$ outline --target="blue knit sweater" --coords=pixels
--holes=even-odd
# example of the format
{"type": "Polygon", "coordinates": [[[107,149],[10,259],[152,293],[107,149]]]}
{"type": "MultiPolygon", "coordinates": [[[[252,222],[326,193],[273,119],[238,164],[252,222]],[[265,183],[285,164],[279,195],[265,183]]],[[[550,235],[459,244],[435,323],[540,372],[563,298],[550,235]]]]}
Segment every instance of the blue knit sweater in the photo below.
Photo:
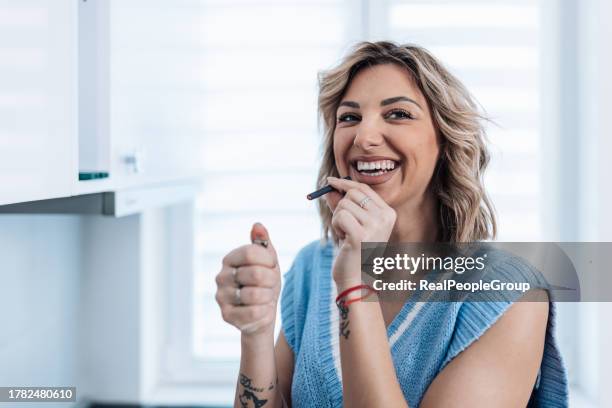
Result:
{"type": "MultiPolygon", "coordinates": [[[[292,407],[341,407],[343,403],[338,327],[339,316],[335,301],[337,291],[331,272],[335,251],[332,243],[322,244],[316,240],[300,251],[289,271],[284,274],[284,284],[281,296],[281,309],[282,329],[293,353],[295,362],[291,392],[292,407]]],[[[403,306],[388,328],[387,332],[391,353],[399,383],[410,408],[417,408],[428,387],[437,374],[455,357],[483,334],[511,305],[512,301],[478,302],[419,302],[416,296],[412,296],[403,306]]],[[[530,405],[540,407],[567,407],[568,394],[566,374],[554,337],[554,304],[551,304],[542,363],[530,405]]],[[[528,271],[529,267],[518,258],[499,254],[499,260],[490,266],[500,273],[528,271]]]]}

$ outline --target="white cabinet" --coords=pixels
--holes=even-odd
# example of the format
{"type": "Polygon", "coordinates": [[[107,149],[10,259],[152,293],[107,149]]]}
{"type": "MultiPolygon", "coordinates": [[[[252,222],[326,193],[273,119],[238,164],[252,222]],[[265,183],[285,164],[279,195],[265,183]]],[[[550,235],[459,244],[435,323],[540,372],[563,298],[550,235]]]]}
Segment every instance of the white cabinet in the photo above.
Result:
{"type": "Polygon", "coordinates": [[[188,0],[167,1],[155,0],[42,0],[8,1],[0,0],[0,149],[0,205],[29,201],[197,181],[200,166],[203,93],[202,87],[203,63],[199,33],[201,13],[199,2],[188,0]],[[79,180],[79,175],[101,177],[93,180],[79,180]]]}
{"type": "Polygon", "coordinates": [[[89,128],[89,132],[80,134],[81,145],[80,156],[81,170],[108,171],[108,181],[84,181],[77,184],[77,193],[103,191],[111,185],[115,190],[189,178],[199,174],[201,150],[201,112],[203,103],[202,78],[204,70],[199,35],[201,12],[198,2],[183,0],[170,2],[158,0],[116,0],[102,2],[91,1],[80,3],[81,21],[88,21],[89,25],[82,25],[80,54],[81,92],[81,129],[89,128]]]}
{"type": "Polygon", "coordinates": [[[120,186],[130,186],[153,181],[169,180],[197,174],[201,153],[201,124],[203,100],[203,83],[204,63],[201,50],[202,39],[199,35],[201,14],[199,2],[182,0],[169,2],[165,0],[122,0],[110,2],[110,103],[111,173],[120,186]]]}
{"type": "Polygon", "coordinates": [[[75,34],[77,25],[77,3],[72,0],[58,0],[48,1],[22,0],[18,1],[0,0],[0,205],[10,203],[43,199],[70,195],[74,183],[77,154],[77,45],[75,34]]]}

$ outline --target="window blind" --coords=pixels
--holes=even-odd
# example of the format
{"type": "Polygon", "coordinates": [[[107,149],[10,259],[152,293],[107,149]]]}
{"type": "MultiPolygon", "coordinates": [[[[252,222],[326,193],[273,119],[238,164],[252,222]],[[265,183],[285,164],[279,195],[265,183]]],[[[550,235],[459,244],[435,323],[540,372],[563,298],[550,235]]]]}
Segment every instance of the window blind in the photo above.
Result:
{"type": "MultiPolygon", "coordinates": [[[[279,253],[282,272],[286,271],[298,250],[305,244],[320,235],[320,224],[313,204],[303,198],[313,186],[318,166],[320,136],[316,128],[316,71],[334,64],[351,40],[368,37],[362,21],[369,21],[371,32],[382,33],[385,39],[419,44],[429,49],[461,79],[487,112],[494,123],[487,125],[493,156],[486,178],[486,185],[499,214],[500,240],[538,240],[540,236],[541,186],[539,162],[540,155],[539,118],[539,9],[537,3],[524,1],[440,1],[370,1],[366,9],[378,18],[354,14],[355,3],[342,1],[294,2],[205,2],[201,34],[206,67],[202,75],[207,103],[203,111],[203,158],[206,168],[204,189],[197,206],[199,224],[197,241],[198,265],[194,289],[193,353],[196,357],[208,361],[237,361],[239,353],[239,335],[237,330],[222,321],[214,296],[214,278],[228,249],[248,243],[250,226],[255,221],[264,222],[279,253]]],[[[277,333],[280,327],[280,314],[277,319],[277,333]]]]}
{"type": "Polygon", "coordinates": [[[429,1],[388,1],[384,16],[387,37],[398,42],[410,42],[426,47],[446,65],[470,90],[491,120],[487,127],[492,156],[491,163],[485,175],[485,184],[498,213],[499,241],[536,241],[542,238],[542,222],[541,140],[540,55],[541,22],[539,1],[492,1],[434,0],[429,1]]]}
{"type": "MultiPolygon", "coordinates": [[[[196,358],[208,361],[237,361],[240,347],[238,330],[223,321],[214,297],[214,277],[220,270],[222,257],[231,249],[249,243],[250,226],[258,220],[267,227],[278,253],[282,273],[286,271],[300,248],[320,235],[320,224],[314,203],[307,201],[304,196],[314,188],[318,166],[320,137],[317,128],[317,72],[332,65],[341,55],[351,36],[349,1],[286,1],[249,2],[245,1],[204,1],[200,34],[202,41],[205,68],[202,74],[206,105],[202,112],[202,132],[204,140],[201,154],[205,167],[203,190],[197,204],[198,227],[197,242],[198,263],[194,288],[193,352],[196,358]]],[[[276,327],[278,333],[280,326],[280,312],[276,327]]]]}

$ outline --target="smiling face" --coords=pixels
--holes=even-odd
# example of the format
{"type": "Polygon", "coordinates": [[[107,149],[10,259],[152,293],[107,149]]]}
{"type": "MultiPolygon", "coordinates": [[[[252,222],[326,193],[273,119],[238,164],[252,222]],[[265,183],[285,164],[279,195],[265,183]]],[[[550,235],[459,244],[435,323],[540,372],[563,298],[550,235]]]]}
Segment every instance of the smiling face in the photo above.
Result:
{"type": "Polygon", "coordinates": [[[398,209],[410,203],[418,205],[424,198],[435,168],[439,151],[439,143],[426,99],[416,85],[406,69],[395,64],[384,64],[362,69],[352,80],[337,110],[334,137],[334,153],[336,165],[341,178],[349,174],[352,179],[369,185],[393,208],[398,209]]]}

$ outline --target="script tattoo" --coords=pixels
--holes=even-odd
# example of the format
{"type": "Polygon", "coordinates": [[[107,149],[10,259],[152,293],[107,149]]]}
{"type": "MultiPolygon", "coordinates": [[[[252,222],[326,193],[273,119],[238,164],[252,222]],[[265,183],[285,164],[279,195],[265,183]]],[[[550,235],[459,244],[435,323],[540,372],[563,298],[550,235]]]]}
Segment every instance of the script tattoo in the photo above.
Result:
{"type": "Polygon", "coordinates": [[[340,335],[341,335],[348,339],[350,332],[348,328],[349,323],[348,316],[349,311],[348,307],[345,303],[345,299],[340,299],[337,303],[340,313],[341,320],[340,323],[340,335]]]}
{"type": "MultiPolygon", "coordinates": [[[[268,400],[258,397],[256,393],[263,392],[266,388],[261,388],[255,387],[252,383],[252,379],[245,375],[240,373],[239,377],[239,381],[243,388],[242,394],[239,395],[239,400],[242,408],[247,408],[251,406],[257,408],[262,407],[266,404],[268,400]],[[249,401],[251,401],[252,405],[249,405],[249,401]]],[[[268,391],[273,390],[274,386],[271,382],[267,389],[268,391]]],[[[278,378],[276,378],[276,384],[278,384],[278,378]]]]}

